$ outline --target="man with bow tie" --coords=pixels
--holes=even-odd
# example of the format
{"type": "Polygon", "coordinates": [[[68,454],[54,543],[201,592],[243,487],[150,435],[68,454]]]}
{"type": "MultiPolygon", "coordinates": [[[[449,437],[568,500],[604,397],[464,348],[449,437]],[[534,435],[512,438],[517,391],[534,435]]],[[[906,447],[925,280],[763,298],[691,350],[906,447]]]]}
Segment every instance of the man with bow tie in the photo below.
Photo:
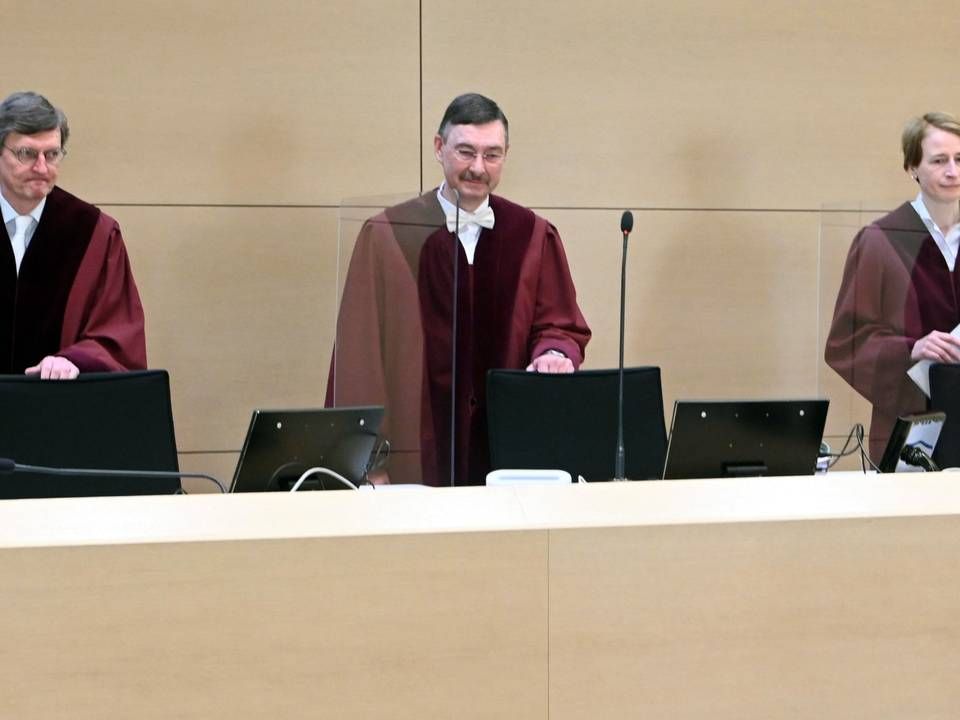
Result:
{"type": "Polygon", "coordinates": [[[450,485],[452,446],[456,454],[453,470],[456,484],[482,484],[490,468],[485,395],[487,370],[509,368],[548,373],[572,372],[581,365],[590,331],[580,311],[562,244],[555,228],[530,210],[491,193],[499,183],[509,148],[509,125],[497,103],[477,93],[458,96],[446,110],[433,143],[445,178],[440,187],[372,218],[365,224],[355,247],[342,298],[327,400],[332,405],[385,404],[387,412],[385,433],[391,444],[390,480],[450,485]],[[456,326],[456,348],[451,340],[456,326]]]}
{"type": "Polygon", "coordinates": [[[0,245],[0,373],[27,373],[45,379],[73,379],[81,372],[146,368],[143,311],[117,222],[93,206],[78,199],[56,185],[70,130],[65,115],[42,96],[31,92],[15,92],[0,103],[0,209],[7,238],[0,245]]]}

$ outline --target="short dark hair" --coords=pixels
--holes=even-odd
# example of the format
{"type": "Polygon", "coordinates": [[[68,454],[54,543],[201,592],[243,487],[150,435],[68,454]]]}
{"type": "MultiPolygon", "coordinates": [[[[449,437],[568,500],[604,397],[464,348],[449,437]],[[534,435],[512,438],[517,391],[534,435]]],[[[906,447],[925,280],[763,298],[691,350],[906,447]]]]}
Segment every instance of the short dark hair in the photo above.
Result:
{"type": "Polygon", "coordinates": [[[952,115],[942,112],[928,112],[922,116],[911,119],[905,126],[901,140],[904,160],[903,165],[905,171],[919,166],[922,160],[922,142],[926,135],[929,128],[933,127],[960,136],[960,121],[952,115]]]}
{"type": "Polygon", "coordinates": [[[26,135],[58,129],[61,133],[61,147],[65,146],[70,133],[66,116],[63,111],[51,104],[45,97],[34,92],[25,91],[12,93],[0,103],[0,144],[5,142],[7,135],[13,132],[26,135]]]}
{"type": "Polygon", "coordinates": [[[495,101],[477,93],[466,93],[455,98],[448,106],[441,121],[438,131],[441,138],[445,139],[450,127],[454,125],[479,125],[499,121],[504,125],[506,143],[509,143],[509,127],[507,118],[495,101]]]}

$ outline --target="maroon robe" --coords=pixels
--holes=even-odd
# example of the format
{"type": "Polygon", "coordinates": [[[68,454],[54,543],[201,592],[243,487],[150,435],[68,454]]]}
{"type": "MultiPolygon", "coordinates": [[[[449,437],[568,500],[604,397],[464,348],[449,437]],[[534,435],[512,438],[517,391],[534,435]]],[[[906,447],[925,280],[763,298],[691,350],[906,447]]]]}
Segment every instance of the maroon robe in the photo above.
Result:
{"type": "Polygon", "coordinates": [[[387,409],[385,435],[391,442],[390,480],[442,485],[450,482],[453,251],[456,247],[459,266],[456,419],[457,484],[481,484],[490,468],[485,397],[487,370],[494,368],[524,369],[532,359],[551,349],[561,351],[579,368],[590,332],[579,309],[562,244],[555,228],[527,209],[494,195],[489,198],[496,218],[494,228],[481,230],[472,267],[461,246],[447,229],[435,190],[384,212],[366,223],[352,255],[339,315],[335,363],[328,386],[329,405],[384,404],[387,409]]]}
{"type": "Polygon", "coordinates": [[[861,230],[855,238],[848,255],[825,353],[827,363],[873,405],[870,433],[870,455],[879,462],[898,416],[927,410],[927,399],[905,373],[914,363],[910,357],[914,343],[934,330],[949,332],[960,322],[960,274],[950,271],[943,256],[922,220],[910,204],[905,204],[861,230]]]}
{"type": "Polygon", "coordinates": [[[117,222],[97,208],[56,187],[48,196],[38,225],[23,258],[18,277],[10,239],[0,245],[0,373],[21,373],[50,354],[68,358],[81,372],[141,369],[146,368],[146,355],[143,310],[117,222]]]}

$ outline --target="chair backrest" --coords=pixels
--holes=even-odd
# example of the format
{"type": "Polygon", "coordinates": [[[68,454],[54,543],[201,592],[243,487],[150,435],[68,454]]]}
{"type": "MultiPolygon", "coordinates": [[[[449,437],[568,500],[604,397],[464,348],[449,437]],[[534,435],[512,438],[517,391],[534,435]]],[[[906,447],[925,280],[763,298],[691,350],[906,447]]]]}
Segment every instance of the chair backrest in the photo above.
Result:
{"type": "MultiPolygon", "coordinates": [[[[40,380],[36,377],[0,375],[0,456],[22,464],[69,468],[178,471],[178,463],[167,372],[162,370],[82,374],[74,381],[40,380]]],[[[147,479],[127,477],[60,476],[19,472],[0,476],[0,498],[167,494],[180,489],[180,479],[147,479]]]]}
{"type": "MultiPolygon", "coordinates": [[[[510,370],[491,370],[488,375],[487,396],[491,460],[493,469],[559,469],[570,473],[573,478],[582,475],[587,481],[608,480],[614,477],[616,456],[618,407],[618,369],[582,371],[570,374],[542,374],[510,370]]],[[[666,440],[660,372],[659,367],[633,367],[624,370],[624,425],[625,475],[629,480],[660,479],[666,450],[666,440]]]]}
{"type": "Polygon", "coordinates": [[[948,364],[932,364],[929,370],[930,392],[930,406],[932,410],[945,412],[946,416],[933,457],[938,467],[960,467],[960,365],[948,364]]]}

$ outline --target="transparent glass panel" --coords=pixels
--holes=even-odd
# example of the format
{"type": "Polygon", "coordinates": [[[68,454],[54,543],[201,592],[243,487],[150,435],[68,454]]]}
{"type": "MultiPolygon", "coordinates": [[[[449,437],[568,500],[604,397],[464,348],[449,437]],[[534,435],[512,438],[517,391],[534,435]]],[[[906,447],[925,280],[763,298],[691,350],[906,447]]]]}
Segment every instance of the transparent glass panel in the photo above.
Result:
{"type": "Polygon", "coordinates": [[[469,411],[476,391],[464,360],[463,346],[455,354],[451,340],[458,315],[451,309],[461,307],[460,322],[469,305],[467,260],[454,236],[448,231],[438,202],[429,194],[352,199],[341,204],[338,262],[338,290],[340,295],[334,356],[326,401],[334,406],[384,405],[386,413],[382,435],[389,443],[389,458],[384,469],[392,482],[449,485],[454,475],[458,484],[468,482],[469,451],[486,443],[471,442],[477,428],[469,411]]]}
{"type": "Polygon", "coordinates": [[[825,349],[826,361],[821,361],[819,376],[820,392],[831,400],[827,434],[839,439],[845,437],[855,423],[862,423],[869,431],[871,458],[878,463],[897,416],[926,410],[926,398],[906,373],[911,366],[910,353],[914,341],[935,329],[950,330],[958,321],[953,280],[940,251],[933,242],[920,218],[907,203],[892,211],[878,209],[879,203],[825,204],[820,220],[820,346],[825,349]]]}
{"type": "MultiPolygon", "coordinates": [[[[635,210],[627,261],[625,337],[625,365],[661,367],[665,420],[669,427],[675,400],[708,399],[787,399],[816,397],[818,365],[822,356],[817,333],[818,290],[818,213],[684,210],[635,210]]],[[[621,210],[550,209],[545,212],[562,236],[581,307],[594,335],[586,349],[585,369],[615,368],[618,360],[620,281],[622,240],[618,230],[621,210]]]]}
{"type": "MultiPolygon", "coordinates": [[[[675,399],[776,399],[807,398],[817,396],[817,257],[817,218],[807,213],[652,211],[634,211],[635,226],[628,257],[625,361],[629,365],[658,365],[662,372],[666,421],[670,420],[675,399]]],[[[616,227],[616,219],[558,214],[585,315],[595,333],[587,350],[587,368],[613,367],[617,364],[620,251],[617,238],[598,243],[596,227],[616,227]]]]}

